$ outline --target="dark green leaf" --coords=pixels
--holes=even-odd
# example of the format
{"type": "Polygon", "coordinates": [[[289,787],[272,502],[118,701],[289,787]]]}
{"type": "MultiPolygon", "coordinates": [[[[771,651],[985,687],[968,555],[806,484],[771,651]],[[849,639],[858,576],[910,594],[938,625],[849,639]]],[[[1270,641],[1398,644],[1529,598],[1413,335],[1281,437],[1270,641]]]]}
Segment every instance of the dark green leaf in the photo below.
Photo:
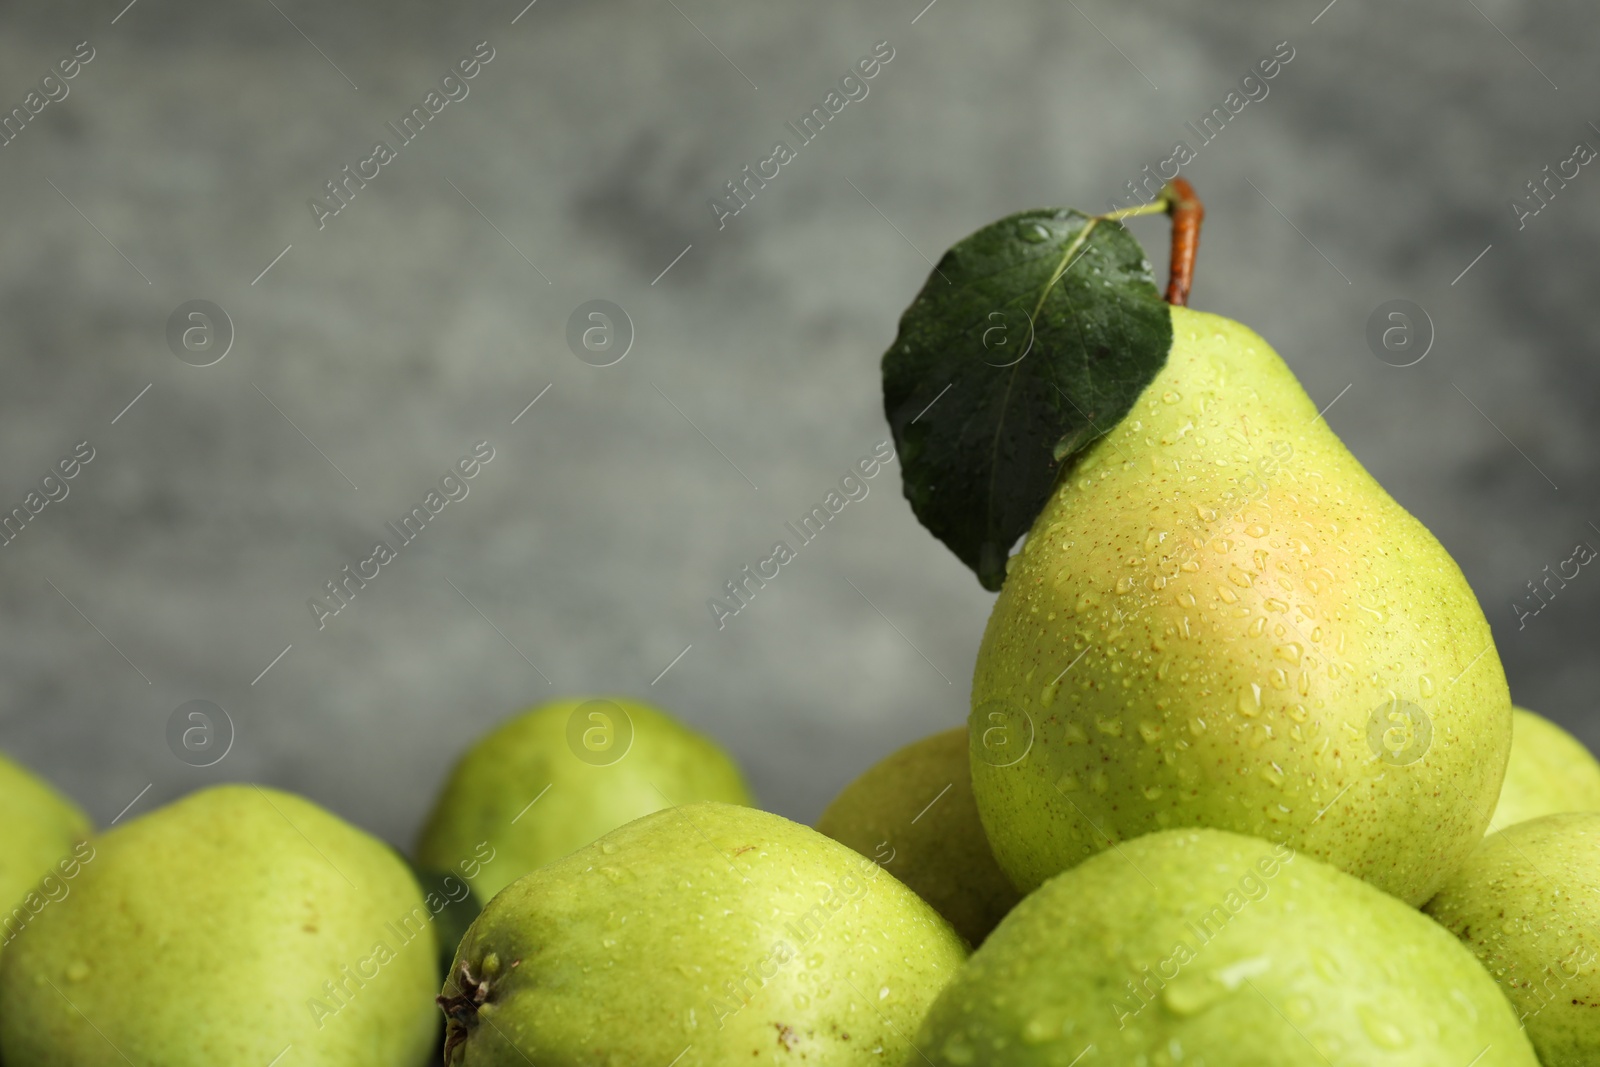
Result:
{"type": "Polygon", "coordinates": [[[883,359],[885,409],[899,451],[904,489],[919,520],[976,572],[986,589],[999,589],[1009,549],[1038,516],[1062,468],[1126,415],[1139,394],[1164,366],[1173,340],[1170,316],[1140,245],[1119,222],[1096,221],[1080,241],[1089,217],[1066,208],[1022,212],[985,227],[949,249],[901,320],[899,334],[883,359]]]}

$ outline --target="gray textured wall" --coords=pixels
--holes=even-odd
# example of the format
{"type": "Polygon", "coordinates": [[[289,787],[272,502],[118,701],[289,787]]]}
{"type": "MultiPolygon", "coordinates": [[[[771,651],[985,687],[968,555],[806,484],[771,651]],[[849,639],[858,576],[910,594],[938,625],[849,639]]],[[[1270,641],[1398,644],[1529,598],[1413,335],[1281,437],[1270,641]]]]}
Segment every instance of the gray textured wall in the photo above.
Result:
{"type": "MultiPolygon", "coordinates": [[[[932,256],[999,214],[1049,203],[1097,209],[1285,38],[1296,58],[1187,170],[1211,209],[1193,304],[1249,322],[1280,349],[1362,462],[1445,542],[1481,595],[1517,697],[1598,743],[1600,573],[1588,568],[1520,630],[1512,603],[1584,538],[1598,546],[1595,285],[1600,166],[1590,166],[1519,232],[1508,201],[1581,139],[1600,147],[1596,14],[1579,0],[1320,3],[886,3],[564,2],[435,4],[109,2],[8,6],[0,20],[0,106],[10,109],[81,40],[96,56],[0,155],[6,226],[0,276],[0,501],[9,508],[83,439],[96,457],[0,555],[0,746],[45,771],[107,822],[139,795],[138,811],[212,780],[254,779],[301,791],[397,842],[406,842],[457,751],[504,714],[547,695],[600,689],[650,697],[727,741],[775,811],[810,820],[839,786],[889,748],[960,720],[990,596],[914,522],[891,469],[724,631],[713,629],[704,602],[885,434],[876,364],[932,256]],[[705,202],[881,39],[896,50],[882,74],[740,215],[719,231],[705,202]],[[479,439],[496,458],[350,607],[318,630],[305,604],[479,439]],[[321,231],[306,202],[483,40],[495,58],[321,231]],[[1401,370],[1375,359],[1364,338],[1369,313],[1394,297],[1425,306],[1438,334],[1424,362],[1401,370]],[[229,756],[205,770],[175,759],[164,734],[172,710],[192,698],[217,702],[238,727],[229,756]],[[625,307],[638,335],[625,360],[598,369],[568,351],[568,315],[597,297],[625,307]],[[168,315],[192,298],[223,306],[237,338],[221,363],[197,369],[168,350],[168,315]]],[[[1138,230],[1155,253],[1166,227],[1153,219],[1138,230]]]]}

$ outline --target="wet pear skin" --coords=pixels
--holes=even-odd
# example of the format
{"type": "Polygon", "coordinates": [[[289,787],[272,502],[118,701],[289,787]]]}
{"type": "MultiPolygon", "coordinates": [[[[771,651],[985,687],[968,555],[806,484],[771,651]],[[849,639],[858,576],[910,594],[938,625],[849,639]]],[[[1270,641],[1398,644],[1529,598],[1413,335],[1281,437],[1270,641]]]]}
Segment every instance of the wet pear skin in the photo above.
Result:
{"type": "Polygon", "coordinates": [[[1517,1011],[1544,1067],[1589,1067],[1600,1062],[1600,812],[1556,813],[1519,823],[1488,836],[1424,910],[1466,943],[1499,984],[1517,1011]]]}
{"type": "Polygon", "coordinates": [[[1428,899],[1480,839],[1496,804],[1511,742],[1511,700],[1487,621],[1458,567],[1432,535],[1377,484],[1332,432],[1287,366],[1257,334],[1223,317],[1173,307],[1174,344],[1168,362],[1124,418],[1065,473],[1011,565],[986,630],[974,673],[970,723],[974,794],[997,860],[1025,892],[1116,842],[1169,827],[1210,826],[1284,842],[1416,905],[1428,899]]]}
{"type": "Polygon", "coordinates": [[[254,785],[207,788],[93,838],[94,852],[70,884],[72,893],[43,911],[0,959],[0,1055],[6,1064],[63,1067],[264,1067],[293,1046],[283,1061],[315,1067],[420,1067],[431,1051],[436,1028],[437,943],[422,892],[397,852],[300,797],[254,785]]]}
{"type": "Polygon", "coordinates": [[[517,881],[490,901],[462,942],[443,992],[452,1023],[453,1063],[473,1067],[524,1067],[527,1062],[575,1067],[677,1063],[677,1067],[814,1063],[846,1067],[900,1063],[927,1007],[968,955],[958,935],[932,908],[876,864],[809,828],[752,808],[702,801],[648,815],[517,881]]]}
{"type": "Polygon", "coordinates": [[[1147,1067],[1276,1067],[1330,1063],[1424,1067],[1538,1067],[1513,1011],[1488,974],[1451,934],[1414,909],[1362,882],[1283,845],[1216,830],[1181,830],[1153,833],[1099,854],[1046,883],[1004,919],[930,1011],[904,1067],[1061,1067],[1074,1063],[1143,1064],[1147,1067]]]}

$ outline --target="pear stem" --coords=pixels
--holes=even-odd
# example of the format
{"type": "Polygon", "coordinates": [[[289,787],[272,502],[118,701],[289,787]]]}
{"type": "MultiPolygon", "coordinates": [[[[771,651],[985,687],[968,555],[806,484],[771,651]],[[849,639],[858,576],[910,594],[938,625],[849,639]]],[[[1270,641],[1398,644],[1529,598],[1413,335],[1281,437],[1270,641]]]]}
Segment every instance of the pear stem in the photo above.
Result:
{"type": "Polygon", "coordinates": [[[1172,230],[1168,288],[1165,297],[1168,304],[1186,307],[1192,283],[1198,250],[1200,228],[1205,214],[1203,206],[1192,186],[1186,179],[1179,177],[1168,182],[1157,198],[1148,203],[1127,207],[1091,217],[1068,248],[1060,266],[1044,290],[1046,294],[1071,263],[1073,254],[1088,238],[1097,223],[1155,214],[1168,214],[1172,221],[1172,230]]]}
{"type": "Polygon", "coordinates": [[[1169,209],[1168,191],[1170,186],[1163,189],[1162,194],[1156,199],[1148,203],[1115,210],[1094,217],[1101,220],[1118,221],[1125,218],[1156,214],[1167,213],[1169,209]]]}
{"type": "Polygon", "coordinates": [[[1172,230],[1168,289],[1166,295],[1167,302],[1175,306],[1187,306],[1197,256],[1200,230],[1204,215],[1204,208],[1190,183],[1181,176],[1169,182],[1158,199],[1151,204],[1163,204],[1172,221],[1172,230]]]}

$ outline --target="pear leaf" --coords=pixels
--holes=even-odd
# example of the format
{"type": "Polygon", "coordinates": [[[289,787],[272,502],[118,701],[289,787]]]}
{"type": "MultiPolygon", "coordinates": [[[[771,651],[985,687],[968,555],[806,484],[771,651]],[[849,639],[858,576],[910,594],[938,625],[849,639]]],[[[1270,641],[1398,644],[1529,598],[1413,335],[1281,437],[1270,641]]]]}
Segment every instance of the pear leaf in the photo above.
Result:
{"type": "Polygon", "coordinates": [[[985,589],[1000,589],[1010,547],[1026,532],[1043,507],[1061,471],[1119,422],[1166,363],[1173,337],[1170,315],[1139,242],[1119,223],[1068,209],[1037,209],[1016,214],[986,226],[949,249],[901,319],[898,336],[882,360],[885,409],[900,457],[904,492],[920,522],[976,572],[985,589]]]}

